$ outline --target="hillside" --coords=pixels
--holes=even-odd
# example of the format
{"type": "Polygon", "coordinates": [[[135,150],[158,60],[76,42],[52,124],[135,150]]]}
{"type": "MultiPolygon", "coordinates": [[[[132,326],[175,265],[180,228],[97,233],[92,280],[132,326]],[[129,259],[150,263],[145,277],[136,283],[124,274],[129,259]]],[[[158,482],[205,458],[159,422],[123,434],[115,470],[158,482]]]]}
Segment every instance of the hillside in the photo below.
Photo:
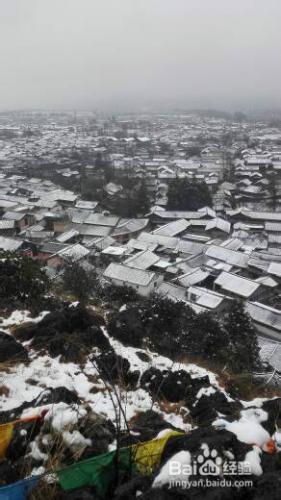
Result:
{"type": "Polygon", "coordinates": [[[270,498],[279,498],[281,471],[280,397],[268,397],[275,391],[264,390],[265,397],[252,398],[257,394],[262,395],[263,390],[256,387],[247,401],[241,399],[241,394],[246,392],[247,379],[238,387],[239,377],[223,372],[219,374],[186,360],[176,361],[151,350],[125,345],[108,334],[108,320],[93,306],[85,308],[77,303],[62,303],[51,312],[43,311],[33,318],[27,310],[17,310],[2,319],[0,351],[1,371],[0,399],[1,405],[0,418],[2,424],[15,423],[0,427],[0,451],[1,455],[0,476],[2,485],[13,485],[0,489],[0,498],[8,498],[5,494],[23,489],[32,490],[30,498],[80,499],[101,498],[127,499],[136,497],[164,499],[169,498],[264,498],[265,491],[270,492],[270,498]]]}

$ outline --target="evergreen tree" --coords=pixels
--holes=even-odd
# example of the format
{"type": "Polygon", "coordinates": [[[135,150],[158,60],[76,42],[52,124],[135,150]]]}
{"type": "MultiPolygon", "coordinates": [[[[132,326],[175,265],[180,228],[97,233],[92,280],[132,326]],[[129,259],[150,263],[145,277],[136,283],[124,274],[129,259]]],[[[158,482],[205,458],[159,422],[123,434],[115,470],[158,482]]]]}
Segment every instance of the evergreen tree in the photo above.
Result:
{"type": "Polygon", "coordinates": [[[170,183],[168,191],[168,209],[173,210],[197,210],[205,206],[212,206],[212,199],[208,187],[205,183],[187,179],[188,178],[182,179],[176,178],[170,183]]]}
{"type": "Polygon", "coordinates": [[[132,177],[128,176],[124,176],[120,181],[123,188],[121,192],[116,195],[115,200],[111,200],[111,210],[115,213],[121,217],[136,217],[140,215],[145,215],[149,210],[150,206],[150,202],[148,193],[146,185],[144,179],[136,183],[136,179],[132,177]]]}
{"type": "Polygon", "coordinates": [[[276,209],[278,197],[276,174],[272,173],[273,174],[268,175],[269,184],[268,185],[268,191],[271,198],[270,201],[270,205],[273,211],[277,210],[276,209]]]}
{"type": "Polygon", "coordinates": [[[220,363],[224,363],[228,361],[229,337],[228,333],[222,328],[217,319],[211,312],[203,312],[195,317],[190,330],[186,347],[189,354],[193,356],[197,356],[203,359],[209,360],[220,363]]]}
{"type": "Polygon", "coordinates": [[[31,307],[38,305],[48,291],[50,286],[48,278],[44,271],[39,266],[37,262],[26,256],[20,256],[10,253],[5,252],[0,254],[0,298],[2,306],[3,305],[12,303],[17,308],[17,302],[20,306],[31,307]]]}
{"type": "Polygon", "coordinates": [[[185,347],[188,340],[188,333],[193,321],[195,317],[195,313],[185,303],[181,302],[175,303],[165,298],[153,297],[152,299],[137,302],[132,305],[127,305],[126,309],[118,312],[112,316],[111,320],[108,327],[109,334],[117,338],[126,345],[131,345],[141,347],[147,347],[167,356],[176,357],[185,352],[185,347]]]}
{"type": "Polygon", "coordinates": [[[135,206],[134,208],[136,213],[142,215],[146,215],[149,210],[150,206],[150,202],[147,188],[144,180],[142,180],[139,186],[136,191],[135,206]]]}
{"type": "Polygon", "coordinates": [[[67,265],[64,271],[63,278],[63,284],[66,291],[72,293],[77,299],[81,304],[85,304],[89,299],[91,295],[94,291],[97,285],[97,280],[95,271],[87,271],[76,262],[72,262],[67,265]]]}
{"type": "Polygon", "coordinates": [[[224,327],[230,339],[229,360],[229,364],[233,371],[237,372],[244,371],[248,371],[250,372],[258,368],[260,363],[258,341],[256,331],[249,316],[245,311],[243,302],[235,299],[232,303],[229,313],[225,316],[224,323],[224,327]]]}

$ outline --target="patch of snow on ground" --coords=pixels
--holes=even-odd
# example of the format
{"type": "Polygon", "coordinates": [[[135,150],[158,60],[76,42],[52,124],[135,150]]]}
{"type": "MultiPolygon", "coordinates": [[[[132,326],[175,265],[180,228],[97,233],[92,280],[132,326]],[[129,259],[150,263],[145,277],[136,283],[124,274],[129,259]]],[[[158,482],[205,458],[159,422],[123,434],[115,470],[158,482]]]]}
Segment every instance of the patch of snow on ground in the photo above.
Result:
{"type": "Polygon", "coordinates": [[[49,312],[50,311],[43,311],[36,317],[30,317],[30,311],[26,310],[16,310],[12,312],[12,313],[8,318],[4,319],[5,318],[0,318],[0,325],[2,328],[6,328],[15,325],[19,325],[23,323],[28,322],[36,323],[42,320],[49,312]]]}
{"type": "Polygon", "coordinates": [[[10,392],[8,398],[4,395],[0,396],[0,402],[1,410],[10,410],[19,406],[26,401],[31,401],[36,398],[46,389],[55,388],[63,386],[70,390],[76,390],[83,393],[83,397],[87,395],[89,390],[92,385],[88,382],[87,377],[81,373],[79,366],[73,363],[64,363],[60,362],[59,358],[53,358],[46,355],[35,357],[27,367],[24,363],[19,364],[12,368],[6,373],[0,372],[0,384],[8,387],[10,392]]]}
{"type": "Polygon", "coordinates": [[[187,451],[180,451],[168,460],[161,469],[159,473],[154,480],[151,488],[160,488],[165,485],[176,480],[184,484],[187,480],[189,476],[187,473],[186,466],[190,466],[191,462],[191,454],[187,451]]]}
{"type": "Polygon", "coordinates": [[[31,450],[29,454],[35,461],[45,461],[48,459],[48,455],[42,452],[39,447],[36,439],[30,443],[30,448],[31,450]]]}
{"type": "Polygon", "coordinates": [[[52,405],[45,417],[45,420],[50,420],[52,426],[55,431],[61,432],[65,427],[72,426],[77,424],[80,418],[86,417],[87,412],[85,408],[81,407],[81,405],[74,404],[70,406],[63,402],[52,405]]]}
{"type": "Polygon", "coordinates": [[[218,419],[212,424],[216,427],[223,428],[235,434],[238,440],[242,442],[246,443],[250,445],[257,445],[262,448],[266,446],[266,445],[270,439],[270,435],[262,426],[259,421],[252,418],[248,419],[247,417],[243,416],[238,421],[229,422],[223,419],[218,419]]]}
{"type": "Polygon", "coordinates": [[[187,363],[175,362],[166,357],[150,351],[138,348],[129,347],[125,346],[118,341],[109,336],[105,328],[103,328],[103,331],[108,338],[112,346],[118,355],[120,355],[128,359],[133,369],[139,370],[142,372],[151,367],[157,368],[160,370],[170,370],[174,371],[181,370],[185,370],[194,378],[202,377],[208,375],[210,380],[210,383],[216,387],[221,389],[218,383],[216,374],[204,368],[202,368],[192,363],[187,363]],[[149,356],[151,361],[146,362],[141,360],[135,352],[140,352],[149,356]]]}
{"type": "Polygon", "coordinates": [[[71,431],[73,432],[65,431],[63,433],[63,440],[72,451],[79,451],[82,449],[88,447],[86,446],[91,446],[92,443],[90,439],[86,439],[78,430],[71,431]]]}
{"type": "Polygon", "coordinates": [[[247,453],[245,457],[245,462],[246,464],[250,464],[250,469],[252,473],[253,474],[258,476],[262,474],[263,472],[261,465],[261,451],[256,445],[252,450],[247,453]]]}
{"type": "Polygon", "coordinates": [[[210,386],[211,387],[204,387],[199,390],[196,396],[197,399],[199,399],[203,396],[210,396],[212,394],[216,393],[216,389],[210,386]]]}

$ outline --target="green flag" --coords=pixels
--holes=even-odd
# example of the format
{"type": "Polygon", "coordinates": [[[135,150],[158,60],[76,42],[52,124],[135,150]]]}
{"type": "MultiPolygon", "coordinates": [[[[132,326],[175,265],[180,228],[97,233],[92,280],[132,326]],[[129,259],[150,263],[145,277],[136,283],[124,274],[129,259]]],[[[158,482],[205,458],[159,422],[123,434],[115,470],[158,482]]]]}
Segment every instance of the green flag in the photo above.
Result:
{"type": "Polygon", "coordinates": [[[132,466],[131,448],[123,448],[118,451],[118,454],[116,450],[77,463],[57,472],[60,484],[63,490],[69,490],[79,488],[86,486],[94,486],[98,495],[101,497],[105,497],[111,485],[115,483],[121,475],[129,471],[132,466]]]}

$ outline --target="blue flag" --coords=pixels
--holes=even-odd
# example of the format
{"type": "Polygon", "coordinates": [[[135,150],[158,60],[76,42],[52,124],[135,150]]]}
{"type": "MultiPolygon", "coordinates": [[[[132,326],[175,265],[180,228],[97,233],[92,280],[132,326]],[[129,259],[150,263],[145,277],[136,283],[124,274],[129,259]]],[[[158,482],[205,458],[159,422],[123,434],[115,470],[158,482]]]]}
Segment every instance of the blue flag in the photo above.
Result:
{"type": "Polygon", "coordinates": [[[10,485],[0,487],[0,500],[26,500],[27,496],[30,492],[36,485],[41,476],[35,476],[30,478],[24,479],[10,485]]]}

